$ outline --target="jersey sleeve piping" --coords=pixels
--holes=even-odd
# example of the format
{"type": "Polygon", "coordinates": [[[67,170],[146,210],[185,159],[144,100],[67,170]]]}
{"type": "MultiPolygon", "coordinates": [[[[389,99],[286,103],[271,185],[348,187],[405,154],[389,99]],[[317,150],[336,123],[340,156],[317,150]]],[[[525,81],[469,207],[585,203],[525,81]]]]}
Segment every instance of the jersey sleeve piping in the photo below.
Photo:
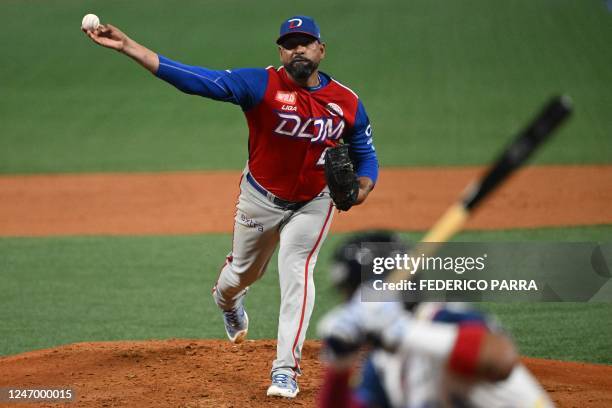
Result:
{"type": "Polygon", "coordinates": [[[347,90],[353,94],[355,98],[359,99],[358,95],[351,89],[348,87],[344,85],[335,79],[333,78],[331,78],[331,80],[340,86],[347,90]]]}

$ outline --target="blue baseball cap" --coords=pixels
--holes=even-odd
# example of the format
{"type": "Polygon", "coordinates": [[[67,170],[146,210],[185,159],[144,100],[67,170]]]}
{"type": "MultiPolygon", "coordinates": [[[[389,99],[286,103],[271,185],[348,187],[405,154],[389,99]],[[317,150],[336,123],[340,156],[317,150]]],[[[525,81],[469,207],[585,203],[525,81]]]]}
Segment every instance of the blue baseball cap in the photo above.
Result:
{"type": "Polygon", "coordinates": [[[315,20],[311,17],[297,15],[299,16],[294,16],[286,20],[281,24],[279,36],[276,42],[278,45],[286,35],[297,33],[309,35],[320,41],[321,37],[320,30],[315,20]]]}

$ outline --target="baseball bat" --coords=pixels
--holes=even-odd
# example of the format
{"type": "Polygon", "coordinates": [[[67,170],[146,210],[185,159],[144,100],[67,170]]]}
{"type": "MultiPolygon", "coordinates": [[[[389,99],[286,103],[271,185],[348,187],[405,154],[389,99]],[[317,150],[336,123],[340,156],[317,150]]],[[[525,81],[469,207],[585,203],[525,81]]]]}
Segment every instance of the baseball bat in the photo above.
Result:
{"type": "MultiPolygon", "coordinates": [[[[457,202],[450,206],[422,239],[421,243],[435,243],[426,245],[417,245],[414,253],[426,252],[430,254],[441,244],[447,241],[460,230],[473,212],[498,187],[532,155],[543,142],[547,140],[572,112],[572,102],[568,96],[560,96],[551,99],[534,119],[511,142],[502,152],[502,153],[485,172],[481,178],[471,183],[465,190],[457,202]],[[427,251],[423,250],[427,247],[427,251]]],[[[397,282],[406,278],[410,272],[399,269],[392,272],[387,280],[391,282],[397,282]]]]}

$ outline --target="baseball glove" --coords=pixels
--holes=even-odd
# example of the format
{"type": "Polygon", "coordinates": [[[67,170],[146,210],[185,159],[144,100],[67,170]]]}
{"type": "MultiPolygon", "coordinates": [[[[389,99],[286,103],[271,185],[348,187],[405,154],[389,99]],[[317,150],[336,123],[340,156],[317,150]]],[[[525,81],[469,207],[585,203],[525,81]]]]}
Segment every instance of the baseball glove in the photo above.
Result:
{"type": "Polygon", "coordinates": [[[333,201],[338,209],[344,211],[348,211],[355,203],[357,199],[359,190],[359,183],[355,174],[348,150],[348,145],[343,144],[329,148],[326,152],[324,170],[327,184],[330,190],[330,194],[333,201]]]}

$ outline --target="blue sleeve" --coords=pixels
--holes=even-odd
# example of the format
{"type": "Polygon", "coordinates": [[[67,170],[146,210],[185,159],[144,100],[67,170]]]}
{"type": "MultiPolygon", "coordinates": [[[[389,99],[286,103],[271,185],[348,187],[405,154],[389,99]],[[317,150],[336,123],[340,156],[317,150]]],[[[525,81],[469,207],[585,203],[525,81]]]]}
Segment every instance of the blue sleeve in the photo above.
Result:
{"type": "Polygon", "coordinates": [[[361,378],[354,392],[355,397],[364,405],[368,407],[378,407],[382,408],[391,407],[390,403],[381,381],[372,360],[372,356],[370,355],[363,365],[361,372],[361,378]]]}
{"type": "Polygon", "coordinates": [[[441,309],[436,312],[432,320],[438,322],[455,324],[468,323],[480,323],[486,326],[487,322],[486,316],[482,312],[474,310],[466,310],[462,311],[445,309],[441,309]]]}
{"type": "Polygon", "coordinates": [[[156,76],[188,94],[198,95],[220,101],[230,102],[240,106],[246,111],[258,104],[263,99],[268,81],[268,72],[262,68],[245,68],[233,70],[211,70],[206,68],[186,65],[159,55],[159,66],[156,76]]]}
{"type": "Polygon", "coordinates": [[[357,177],[368,176],[375,184],[378,177],[378,161],[373,142],[372,129],[367,114],[363,105],[359,99],[354,126],[354,130],[348,142],[351,157],[356,166],[357,177]]]}

